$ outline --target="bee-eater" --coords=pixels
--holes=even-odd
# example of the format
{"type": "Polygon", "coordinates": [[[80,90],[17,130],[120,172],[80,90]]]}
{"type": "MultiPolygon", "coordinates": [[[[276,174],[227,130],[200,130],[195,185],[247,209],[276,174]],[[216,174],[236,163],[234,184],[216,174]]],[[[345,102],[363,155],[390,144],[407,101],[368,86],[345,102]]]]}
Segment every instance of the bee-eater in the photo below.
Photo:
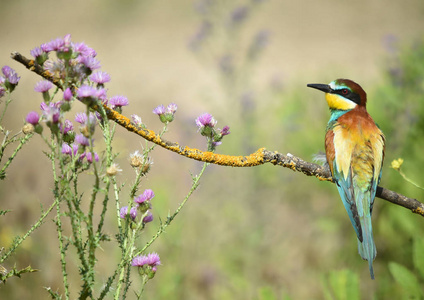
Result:
{"type": "Polygon", "coordinates": [[[385,144],[385,137],[366,110],[367,97],[365,91],[356,83],[347,79],[337,79],[328,84],[308,84],[307,86],[325,92],[325,97],[331,112],[331,116],[327,126],[325,141],[326,156],[332,176],[357,236],[359,253],[363,259],[368,261],[371,278],[374,279],[373,262],[376,256],[376,248],[373,238],[371,218],[376,189],[381,178],[385,144]]]}

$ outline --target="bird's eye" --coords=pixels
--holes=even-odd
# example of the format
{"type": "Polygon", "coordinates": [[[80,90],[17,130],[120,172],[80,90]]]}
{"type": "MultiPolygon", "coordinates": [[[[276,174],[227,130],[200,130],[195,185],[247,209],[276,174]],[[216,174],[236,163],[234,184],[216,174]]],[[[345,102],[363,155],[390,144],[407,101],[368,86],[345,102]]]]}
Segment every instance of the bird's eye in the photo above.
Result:
{"type": "Polygon", "coordinates": [[[347,89],[342,89],[341,92],[343,95],[347,95],[349,92],[349,90],[347,89]]]}

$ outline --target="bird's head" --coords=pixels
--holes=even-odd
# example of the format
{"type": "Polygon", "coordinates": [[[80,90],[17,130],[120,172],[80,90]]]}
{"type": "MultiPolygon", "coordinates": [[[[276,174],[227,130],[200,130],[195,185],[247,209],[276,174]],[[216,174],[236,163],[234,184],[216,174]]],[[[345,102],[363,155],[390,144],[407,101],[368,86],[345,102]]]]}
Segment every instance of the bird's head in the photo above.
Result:
{"type": "Polygon", "coordinates": [[[330,109],[337,110],[349,110],[353,109],[357,106],[361,106],[365,107],[367,99],[365,91],[356,83],[348,79],[338,79],[333,81],[329,84],[307,84],[307,87],[315,88],[321,91],[325,92],[325,97],[330,109]]]}

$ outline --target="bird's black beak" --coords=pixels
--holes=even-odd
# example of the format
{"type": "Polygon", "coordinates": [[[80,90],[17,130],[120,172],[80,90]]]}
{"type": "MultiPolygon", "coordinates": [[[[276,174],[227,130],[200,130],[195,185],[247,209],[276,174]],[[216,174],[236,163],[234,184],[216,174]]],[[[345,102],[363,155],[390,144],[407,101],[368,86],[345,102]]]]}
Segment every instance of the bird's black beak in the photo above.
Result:
{"type": "Polygon", "coordinates": [[[308,87],[312,88],[317,89],[326,93],[330,93],[332,90],[330,86],[326,84],[307,84],[307,88],[308,87]]]}

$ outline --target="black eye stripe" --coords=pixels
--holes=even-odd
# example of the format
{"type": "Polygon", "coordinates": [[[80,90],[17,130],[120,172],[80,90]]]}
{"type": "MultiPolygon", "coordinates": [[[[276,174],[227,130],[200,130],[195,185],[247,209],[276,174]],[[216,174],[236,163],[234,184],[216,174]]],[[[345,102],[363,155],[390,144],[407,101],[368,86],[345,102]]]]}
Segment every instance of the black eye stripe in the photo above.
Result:
{"type": "Polygon", "coordinates": [[[333,90],[333,93],[337,94],[341,96],[350,100],[359,105],[361,101],[360,99],[360,95],[354,92],[353,92],[346,88],[343,89],[333,90]]]}

